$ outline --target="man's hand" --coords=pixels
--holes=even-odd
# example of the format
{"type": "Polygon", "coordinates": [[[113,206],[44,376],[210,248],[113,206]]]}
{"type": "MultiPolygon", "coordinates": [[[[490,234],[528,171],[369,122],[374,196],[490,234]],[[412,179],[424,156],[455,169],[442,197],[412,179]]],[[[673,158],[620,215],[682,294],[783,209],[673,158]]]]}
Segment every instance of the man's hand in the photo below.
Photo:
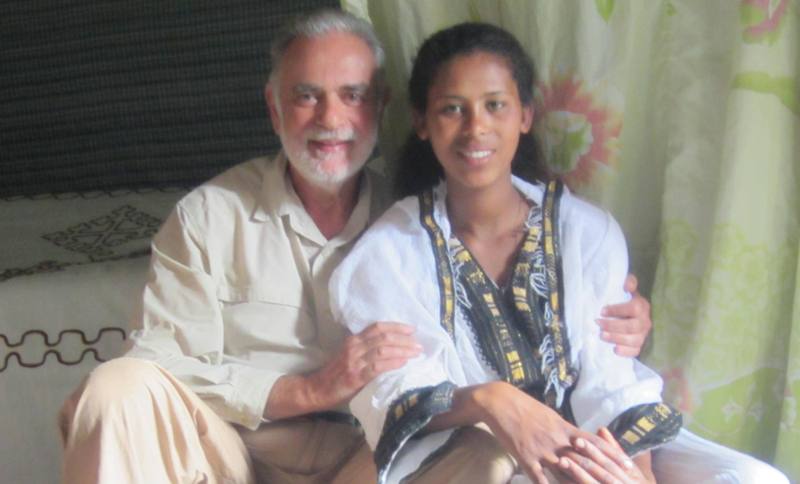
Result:
{"type": "Polygon", "coordinates": [[[633,298],[629,302],[604,307],[602,311],[602,318],[596,320],[601,328],[601,339],[615,344],[615,351],[618,355],[632,357],[638,356],[652,327],[652,322],[650,318],[650,303],[637,291],[638,281],[634,275],[630,274],[626,278],[624,287],[626,291],[632,294],[633,298]]]}
{"type": "Polygon", "coordinates": [[[422,348],[413,336],[414,328],[407,324],[387,322],[377,322],[358,334],[349,336],[336,356],[317,372],[309,377],[315,387],[319,404],[327,409],[348,401],[365,385],[377,376],[385,372],[402,367],[410,359],[417,356],[422,352],[422,348]]]}
{"type": "Polygon", "coordinates": [[[347,337],[336,355],[322,368],[308,375],[285,375],[278,379],[272,387],[264,412],[264,417],[273,420],[316,412],[329,410],[349,400],[366,384],[381,373],[401,367],[410,359],[419,355],[422,349],[413,336],[414,330],[412,326],[400,323],[378,322],[370,326],[361,333],[347,337]]]}

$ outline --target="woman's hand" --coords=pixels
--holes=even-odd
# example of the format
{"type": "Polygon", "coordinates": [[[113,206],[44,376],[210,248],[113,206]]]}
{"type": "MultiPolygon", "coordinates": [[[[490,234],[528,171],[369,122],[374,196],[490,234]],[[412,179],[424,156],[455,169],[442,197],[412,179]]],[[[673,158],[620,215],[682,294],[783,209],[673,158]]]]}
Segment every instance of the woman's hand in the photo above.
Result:
{"type": "Polygon", "coordinates": [[[593,482],[590,472],[599,473],[594,467],[625,470],[616,473],[621,476],[635,466],[607,431],[608,436],[592,434],[579,429],[562,418],[558,413],[509,383],[497,381],[489,383],[456,389],[451,410],[434,417],[425,430],[433,431],[484,422],[490,429],[498,441],[516,460],[521,469],[537,484],[548,484],[544,471],[545,467],[555,473],[559,473],[562,456],[586,460],[589,471],[578,469],[569,464],[564,469],[568,473],[561,473],[571,479],[584,479],[576,482],[593,482]],[[603,464],[596,466],[592,457],[597,449],[603,456],[603,460],[598,458],[603,464]],[[573,445],[578,442],[592,444],[589,450],[577,448],[573,445]]]}
{"type": "Polygon", "coordinates": [[[574,439],[572,448],[562,452],[558,464],[559,475],[562,479],[581,484],[592,484],[597,483],[608,484],[615,483],[628,484],[651,483],[656,482],[651,470],[649,451],[634,458],[636,465],[619,465],[618,460],[619,455],[624,455],[624,452],[612,435],[606,428],[601,428],[598,432],[598,436],[607,444],[603,451],[591,441],[580,438],[574,439]]]}
{"type": "MultiPolygon", "coordinates": [[[[602,448],[604,452],[613,453],[613,449],[600,438],[577,428],[565,420],[553,410],[510,384],[503,382],[493,382],[477,387],[473,394],[474,400],[484,413],[483,421],[488,425],[500,443],[513,455],[524,472],[536,482],[542,484],[547,484],[544,467],[557,471],[561,455],[570,449],[574,441],[593,442],[592,449],[602,448]]],[[[619,461],[618,466],[630,461],[623,453],[616,456],[619,461]]]]}
{"type": "Polygon", "coordinates": [[[570,446],[570,440],[575,434],[577,429],[562,418],[554,411],[510,384],[503,382],[495,382],[482,386],[482,392],[477,392],[475,396],[476,400],[486,412],[485,421],[501,444],[513,455],[526,474],[539,484],[547,484],[548,481],[543,471],[544,466],[553,467],[559,462],[558,452],[570,446]]]}

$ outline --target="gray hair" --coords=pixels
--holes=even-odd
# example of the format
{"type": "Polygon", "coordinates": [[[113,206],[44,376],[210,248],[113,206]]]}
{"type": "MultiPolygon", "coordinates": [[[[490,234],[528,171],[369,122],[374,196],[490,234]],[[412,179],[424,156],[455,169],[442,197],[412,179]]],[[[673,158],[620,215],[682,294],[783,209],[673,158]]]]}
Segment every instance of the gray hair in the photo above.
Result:
{"type": "Polygon", "coordinates": [[[347,33],[357,36],[365,42],[373,53],[377,68],[379,81],[383,76],[385,57],[384,50],[370,23],[347,12],[330,8],[318,10],[310,14],[299,17],[282,29],[272,41],[270,49],[271,66],[270,81],[275,83],[276,75],[280,69],[285,54],[292,42],[299,38],[315,38],[334,33],[347,33]]]}

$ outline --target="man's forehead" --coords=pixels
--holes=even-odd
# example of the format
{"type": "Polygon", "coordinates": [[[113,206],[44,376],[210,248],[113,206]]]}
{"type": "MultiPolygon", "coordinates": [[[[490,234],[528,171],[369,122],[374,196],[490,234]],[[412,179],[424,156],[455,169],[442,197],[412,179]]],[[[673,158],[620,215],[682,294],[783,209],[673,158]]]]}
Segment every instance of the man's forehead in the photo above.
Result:
{"type": "Polygon", "coordinates": [[[336,53],[341,56],[348,55],[363,57],[365,60],[374,61],[374,55],[368,43],[360,37],[350,32],[341,32],[335,31],[311,37],[302,36],[298,37],[291,41],[287,48],[287,53],[289,54],[285,60],[291,62],[293,58],[291,54],[302,54],[310,51],[316,53],[336,53]]]}
{"type": "MultiPolygon", "coordinates": [[[[292,91],[299,94],[306,93],[313,93],[323,91],[324,87],[318,84],[311,82],[299,82],[289,87],[292,91]]],[[[371,87],[368,83],[362,82],[356,83],[346,83],[336,86],[338,90],[358,92],[362,92],[367,90],[371,87]]]]}
{"type": "Polygon", "coordinates": [[[371,84],[374,79],[377,69],[374,55],[368,44],[358,36],[348,33],[335,32],[315,37],[301,37],[294,40],[289,46],[282,62],[280,77],[283,88],[293,90],[297,88],[308,89],[325,87],[338,89],[345,88],[357,89],[361,86],[371,84]]]}

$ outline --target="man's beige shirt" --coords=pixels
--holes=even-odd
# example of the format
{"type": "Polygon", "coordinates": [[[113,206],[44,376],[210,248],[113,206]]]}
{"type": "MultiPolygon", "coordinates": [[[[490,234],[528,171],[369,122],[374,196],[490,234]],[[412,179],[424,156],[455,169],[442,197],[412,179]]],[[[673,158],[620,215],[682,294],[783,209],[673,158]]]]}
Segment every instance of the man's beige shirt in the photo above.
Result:
{"type": "Polygon", "coordinates": [[[252,429],[259,425],[271,387],[281,375],[316,371],[332,356],[348,332],[333,319],[329,307],[328,283],[331,274],[368,224],[386,207],[387,190],[374,188],[383,181],[367,170],[361,184],[358,202],[343,232],[327,241],[303,207],[288,178],[285,157],[279,154],[274,160],[258,158],[236,166],[187,194],[178,204],[153,240],[150,274],[144,291],[141,314],[134,321],[129,355],[155,360],[198,394],[224,419],[252,429]]]}

